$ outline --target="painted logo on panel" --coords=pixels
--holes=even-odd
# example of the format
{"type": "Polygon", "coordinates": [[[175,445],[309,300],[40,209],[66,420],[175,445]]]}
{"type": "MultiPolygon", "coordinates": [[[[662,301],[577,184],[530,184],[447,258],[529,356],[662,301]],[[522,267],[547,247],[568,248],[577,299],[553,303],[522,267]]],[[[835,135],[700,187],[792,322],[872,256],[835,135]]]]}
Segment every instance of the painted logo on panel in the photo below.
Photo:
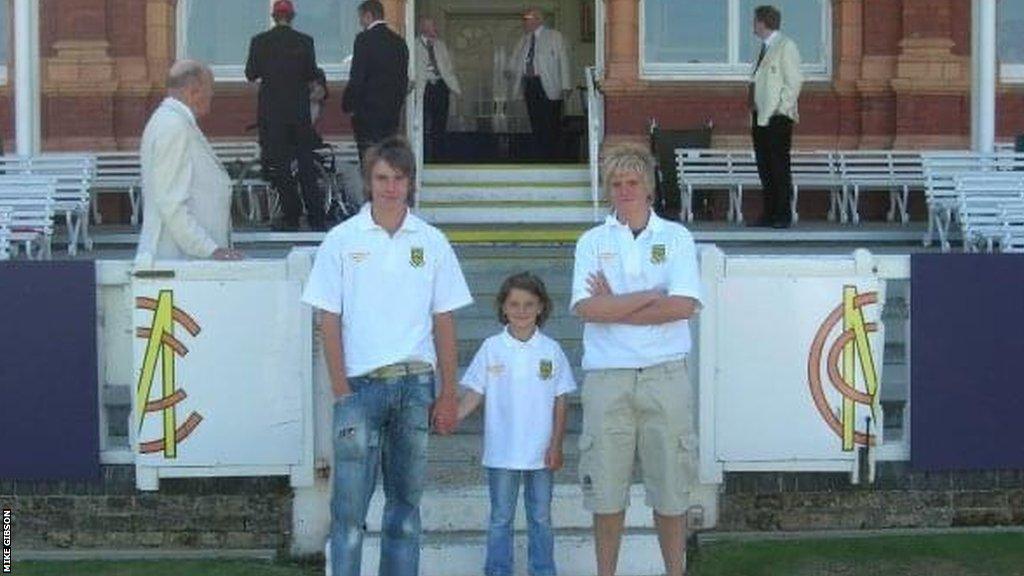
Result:
{"type": "Polygon", "coordinates": [[[188,396],[183,388],[178,388],[175,367],[177,359],[186,357],[190,350],[175,336],[175,324],[179,325],[192,337],[197,336],[201,329],[198,323],[186,312],[174,306],[172,290],[160,290],[157,299],[136,297],[136,309],[153,311],[153,319],[149,327],[136,327],[136,337],[147,341],[142,368],[137,385],[135,413],[137,417],[137,426],[140,433],[147,414],[160,413],[163,426],[163,438],[139,442],[139,453],[154,453],[162,451],[165,458],[172,459],[177,457],[177,448],[198,426],[204,418],[196,412],[192,412],[181,425],[177,424],[177,406],[188,396]],[[154,382],[158,377],[162,385],[160,396],[150,401],[154,382]]]}
{"type": "Polygon", "coordinates": [[[844,286],[843,300],[827,317],[820,326],[811,345],[808,360],[808,382],[815,407],[829,428],[841,439],[843,451],[853,451],[856,445],[876,445],[876,436],[867,430],[867,426],[857,428],[857,406],[864,406],[871,412],[873,427],[878,425],[877,406],[879,383],[874,354],[869,342],[869,334],[878,331],[877,323],[865,322],[864,307],[877,304],[877,292],[858,294],[855,286],[844,286]],[[841,397],[841,407],[836,415],[831,409],[825,391],[825,386],[831,386],[841,397]]]}

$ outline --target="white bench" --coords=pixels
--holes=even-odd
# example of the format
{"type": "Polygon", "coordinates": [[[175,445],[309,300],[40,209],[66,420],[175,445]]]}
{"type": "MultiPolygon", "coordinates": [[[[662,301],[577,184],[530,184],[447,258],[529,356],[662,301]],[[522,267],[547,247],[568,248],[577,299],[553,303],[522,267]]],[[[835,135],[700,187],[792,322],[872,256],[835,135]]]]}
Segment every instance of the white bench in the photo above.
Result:
{"type": "Polygon", "coordinates": [[[924,188],[924,180],[920,152],[896,150],[858,150],[838,152],[844,187],[844,209],[853,223],[860,223],[859,200],[862,191],[879,191],[888,192],[890,203],[887,220],[893,221],[898,217],[901,223],[906,224],[909,220],[908,205],[910,190],[924,188]]]}
{"type": "Polygon", "coordinates": [[[10,253],[10,229],[12,210],[11,206],[0,206],[0,261],[9,259],[10,253]]]}
{"type": "Polygon", "coordinates": [[[67,247],[69,255],[76,255],[80,242],[86,250],[91,249],[92,243],[88,230],[91,201],[90,187],[95,173],[95,160],[93,156],[69,153],[45,153],[40,155],[26,157],[20,156],[0,156],[0,173],[12,175],[48,176],[54,178],[56,185],[53,196],[55,212],[64,215],[67,231],[67,247]]]}
{"type": "Polygon", "coordinates": [[[138,224],[141,208],[141,162],[138,149],[129,151],[106,151],[96,153],[96,174],[92,184],[93,218],[97,224],[102,223],[102,217],[99,207],[98,195],[105,193],[124,193],[128,194],[131,209],[130,222],[133,226],[138,224]]]}
{"type": "Polygon", "coordinates": [[[16,251],[19,242],[23,247],[28,258],[50,258],[52,251],[52,242],[54,211],[54,195],[57,183],[53,177],[0,174],[0,208],[9,212],[9,226],[8,241],[15,245],[11,247],[16,251]]]}
{"type": "Polygon", "coordinates": [[[1024,172],[974,172],[958,174],[955,178],[956,188],[958,196],[958,217],[963,231],[965,251],[973,251],[977,248],[983,246],[985,250],[990,252],[1008,237],[1020,236],[1024,225],[1024,172]]]}
{"type": "Polygon", "coordinates": [[[926,246],[930,245],[933,238],[937,238],[943,251],[950,251],[950,230],[958,209],[958,195],[955,182],[955,176],[962,173],[983,172],[1000,172],[1024,170],[1024,153],[1016,153],[1011,150],[988,153],[982,153],[963,150],[953,151],[927,151],[922,153],[922,163],[925,187],[925,194],[928,210],[928,228],[922,243],[926,246]]]}
{"type": "Polygon", "coordinates": [[[794,225],[799,220],[798,205],[800,188],[815,190],[828,190],[830,198],[829,220],[840,220],[845,221],[845,213],[843,209],[843,183],[839,167],[839,162],[837,153],[826,151],[792,151],[791,156],[791,171],[793,183],[793,193],[791,197],[791,221],[794,225]]]}
{"type": "Polygon", "coordinates": [[[682,214],[686,221],[693,221],[693,194],[695,190],[725,190],[729,193],[728,221],[743,223],[742,202],[744,189],[759,188],[760,184],[755,157],[751,150],[696,149],[681,148],[676,150],[676,166],[678,172],[682,214]]]}

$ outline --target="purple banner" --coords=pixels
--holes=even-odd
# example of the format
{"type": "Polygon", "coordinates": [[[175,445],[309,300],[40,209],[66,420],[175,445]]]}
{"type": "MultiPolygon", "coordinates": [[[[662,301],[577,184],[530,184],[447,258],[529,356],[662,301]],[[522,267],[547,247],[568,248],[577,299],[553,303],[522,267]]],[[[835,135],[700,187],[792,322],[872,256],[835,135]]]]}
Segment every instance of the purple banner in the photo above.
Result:
{"type": "Polygon", "coordinates": [[[96,293],[95,268],[92,261],[36,262],[0,262],[0,479],[35,479],[84,480],[99,478],[96,293]]]}
{"type": "Polygon", "coordinates": [[[911,419],[912,466],[926,470],[977,469],[1024,469],[1024,379],[1019,362],[1024,358],[1024,255],[941,254],[912,256],[911,289],[912,356],[911,419]]]}

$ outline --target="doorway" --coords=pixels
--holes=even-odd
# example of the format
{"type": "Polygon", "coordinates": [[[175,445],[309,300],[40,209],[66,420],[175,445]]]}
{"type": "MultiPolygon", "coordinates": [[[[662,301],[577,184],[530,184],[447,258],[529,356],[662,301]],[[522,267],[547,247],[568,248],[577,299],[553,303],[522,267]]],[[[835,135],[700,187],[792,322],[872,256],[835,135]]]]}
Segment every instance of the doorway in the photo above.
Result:
{"type": "MultiPolygon", "coordinates": [[[[586,68],[594,66],[598,58],[597,22],[600,18],[594,8],[594,0],[550,0],[536,4],[544,15],[544,25],[559,31],[563,37],[570,66],[573,88],[562,104],[561,141],[552,153],[538,154],[524,100],[513,98],[513,81],[504,74],[515,47],[523,35],[523,3],[519,0],[490,0],[486,4],[475,0],[415,0],[407,5],[413,14],[407,14],[407,22],[418,22],[423,16],[435,20],[439,36],[447,46],[461,90],[461,96],[451,95],[444,138],[433,138],[428,134],[423,135],[423,156],[428,164],[511,164],[535,162],[584,164],[588,158],[586,68]]],[[[422,110],[415,110],[410,114],[414,128],[423,128],[422,110]]],[[[413,99],[422,109],[422,98],[413,99]]]]}

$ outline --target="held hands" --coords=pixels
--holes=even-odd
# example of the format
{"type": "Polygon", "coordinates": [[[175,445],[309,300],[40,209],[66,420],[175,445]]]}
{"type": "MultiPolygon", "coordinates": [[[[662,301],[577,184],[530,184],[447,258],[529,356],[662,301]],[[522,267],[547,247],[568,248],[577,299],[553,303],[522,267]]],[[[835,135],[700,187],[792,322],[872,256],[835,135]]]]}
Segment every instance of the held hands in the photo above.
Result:
{"type": "Polygon", "coordinates": [[[553,472],[562,468],[563,464],[563,454],[561,446],[550,446],[546,452],[544,462],[546,467],[553,472]]]}
{"type": "Polygon", "coordinates": [[[591,296],[604,296],[613,295],[613,293],[606,277],[603,272],[599,270],[590,274],[587,279],[588,289],[591,296]]]}
{"type": "Polygon", "coordinates": [[[458,408],[459,400],[455,394],[446,394],[442,393],[436,400],[433,405],[431,411],[431,420],[434,428],[440,435],[448,435],[455,431],[458,425],[458,408]]]}
{"type": "Polygon", "coordinates": [[[339,401],[352,394],[352,391],[345,376],[340,376],[342,377],[332,380],[332,391],[335,401],[339,401]]]}
{"type": "Polygon", "coordinates": [[[238,250],[227,248],[217,248],[211,255],[211,259],[222,261],[232,261],[245,259],[244,253],[238,250]]]}

